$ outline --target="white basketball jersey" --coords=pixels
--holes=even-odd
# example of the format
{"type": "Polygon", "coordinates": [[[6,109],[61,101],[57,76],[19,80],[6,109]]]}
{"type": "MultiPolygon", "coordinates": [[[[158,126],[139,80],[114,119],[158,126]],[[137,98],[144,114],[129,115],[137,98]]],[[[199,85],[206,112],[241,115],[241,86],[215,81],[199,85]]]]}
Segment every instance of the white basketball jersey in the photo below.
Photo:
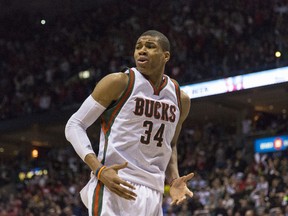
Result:
{"type": "Polygon", "coordinates": [[[152,188],[163,193],[165,177],[165,171],[171,156],[171,142],[175,132],[180,115],[180,90],[178,84],[170,79],[168,76],[164,75],[162,85],[157,89],[135,68],[125,72],[129,74],[129,80],[127,88],[119,100],[105,111],[102,115],[101,124],[101,131],[99,152],[98,159],[107,166],[128,162],[128,167],[119,171],[119,176],[125,180],[152,188]]]}

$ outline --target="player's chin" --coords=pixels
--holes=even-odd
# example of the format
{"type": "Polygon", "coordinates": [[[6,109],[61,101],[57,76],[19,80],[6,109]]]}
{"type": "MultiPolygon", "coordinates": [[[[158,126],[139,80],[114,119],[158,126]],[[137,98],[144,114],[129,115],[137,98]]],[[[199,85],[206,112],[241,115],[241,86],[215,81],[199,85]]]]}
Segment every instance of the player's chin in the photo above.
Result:
{"type": "Polygon", "coordinates": [[[136,65],[138,72],[139,70],[142,74],[146,75],[150,75],[148,73],[148,71],[146,67],[136,65]]]}

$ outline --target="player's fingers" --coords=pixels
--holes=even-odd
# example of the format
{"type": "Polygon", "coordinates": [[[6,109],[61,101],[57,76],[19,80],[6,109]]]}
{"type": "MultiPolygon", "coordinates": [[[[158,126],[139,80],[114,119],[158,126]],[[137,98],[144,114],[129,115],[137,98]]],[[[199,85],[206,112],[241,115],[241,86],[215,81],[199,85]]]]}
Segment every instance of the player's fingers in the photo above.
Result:
{"type": "Polygon", "coordinates": [[[177,205],[181,204],[185,199],[186,201],[186,197],[185,196],[183,197],[176,202],[177,205]]]}
{"type": "Polygon", "coordinates": [[[193,193],[192,191],[188,190],[186,193],[188,196],[192,198],[194,194],[193,193]]]}
{"type": "Polygon", "coordinates": [[[193,178],[194,177],[194,173],[190,173],[187,175],[183,176],[184,181],[186,182],[193,178]]]}
{"type": "Polygon", "coordinates": [[[128,162],[125,162],[121,164],[116,164],[109,167],[117,171],[121,169],[126,168],[128,166],[128,162]]]}
{"type": "Polygon", "coordinates": [[[137,194],[132,191],[127,189],[123,187],[121,188],[121,192],[129,196],[129,197],[133,197],[135,199],[137,196],[137,194]]]}
{"type": "Polygon", "coordinates": [[[121,197],[128,199],[131,199],[129,195],[130,194],[126,194],[119,190],[120,189],[116,186],[114,186],[110,188],[111,191],[115,193],[121,197]]]}
{"type": "Polygon", "coordinates": [[[130,190],[129,190],[126,188],[120,185],[115,184],[113,188],[116,192],[117,190],[117,194],[121,196],[126,198],[135,200],[135,199],[137,196],[137,194],[130,190]]]}
{"type": "Polygon", "coordinates": [[[176,199],[177,200],[172,200],[170,204],[171,205],[175,205],[176,204],[178,200],[176,199]]]}
{"type": "Polygon", "coordinates": [[[119,184],[121,184],[125,186],[134,190],[136,189],[133,185],[123,180],[121,180],[120,179],[119,184]]]}
{"type": "MultiPolygon", "coordinates": [[[[116,184],[116,188],[123,193],[127,193],[133,196],[137,196],[136,193],[135,193],[129,189],[125,187],[121,186],[123,185],[118,184],[117,186],[116,184]]],[[[133,185],[130,185],[128,182],[128,186],[129,184],[132,188],[130,189],[135,189],[133,185]]],[[[127,181],[125,185],[126,187],[127,183],[127,181]]]]}
{"type": "Polygon", "coordinates": [[[123,193],[115,188],[114,188],[110,189],[110,190],[119,196],[128,200],[135,200],[136,199],[135,196],[131,196],[133,195],[123,193]]]}

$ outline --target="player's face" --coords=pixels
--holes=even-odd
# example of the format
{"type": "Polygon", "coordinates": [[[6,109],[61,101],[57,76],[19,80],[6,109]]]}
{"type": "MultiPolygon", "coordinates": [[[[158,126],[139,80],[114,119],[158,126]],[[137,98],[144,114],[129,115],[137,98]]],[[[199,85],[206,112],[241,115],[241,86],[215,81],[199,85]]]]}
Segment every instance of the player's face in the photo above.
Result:
{"type": "Polygon", "coordinates": [[[156,73],[160,73],[164,72],[164,68],[166,63],[169,59],[171,54],[167,51],[163,51],[158,41],[158,37],[146,36],[141,36],[136,43],[134,54],[134,57],[137,69],[142,73],[149,76],[156,73]]]}

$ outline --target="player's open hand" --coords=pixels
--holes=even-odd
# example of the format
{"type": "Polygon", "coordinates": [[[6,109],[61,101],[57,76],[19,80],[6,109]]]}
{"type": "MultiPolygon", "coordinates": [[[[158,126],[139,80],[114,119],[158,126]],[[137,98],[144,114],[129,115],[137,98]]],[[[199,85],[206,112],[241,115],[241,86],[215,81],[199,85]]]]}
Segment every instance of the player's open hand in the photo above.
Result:
{"type": "Polygon", "coordinates": [[[193,192],[188,189],[187,185],[187,181],[188,181],[193,178],[194,174],[195,173],[190,173],[190,174],[180,177],[174,180],[173,180],[172,184],[170,188],[170,195],[172,199],[171,205],[175,204],[177,205],[181,204],[185,199],[186,201],[187,196],[192,197],[193,197],[193,192]]]}
{"type": "Polygon", "coordinates": [[[121,197],[126,199],[129,200],[135,200],[137,196],[132,190],[135,190],[134,186],[125,181],[118,176],[118,172],[119,170],[127,167],[128,163],[126,162],[122,164],[116,164],[109,167],[106,167],[101,173],[100,178],[99,180],[111,191],[115,193],[121,197]]]}

